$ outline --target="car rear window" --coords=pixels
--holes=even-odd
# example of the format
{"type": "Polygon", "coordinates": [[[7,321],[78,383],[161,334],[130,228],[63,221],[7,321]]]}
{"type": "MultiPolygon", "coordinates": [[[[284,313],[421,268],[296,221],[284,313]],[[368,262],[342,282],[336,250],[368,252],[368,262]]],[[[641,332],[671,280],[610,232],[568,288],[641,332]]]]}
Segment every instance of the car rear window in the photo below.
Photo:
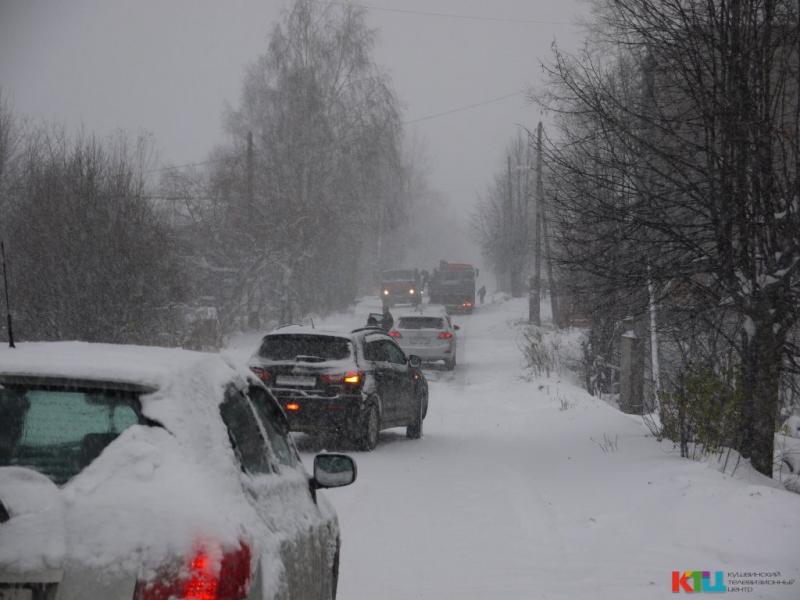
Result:
{"type": "Polygon", "coordinates": [[[352,355],[351,343],[349,339],[330,336],[323,336],[310,334],[294,335],[285,334],[268,336],[264,338],[258,352],[258,356],[271,360],[335,360],[346,359],[352,355]]]}
{"type": "Polygon", "coordinates": [[[130,426],[144,423],[136,393],[131,392],[45,388],[24,385],[0,386],[0,466],[22,466],[41,472],[57,484],[64,483],[79,473],[99,455],[101,451],[130,426]]]}
{"type": "Polygon", "coordinates": [[[401,317],[398,322],[397,329],[442,329],[444,326],[443,319],[438,317],[401,317]]]}

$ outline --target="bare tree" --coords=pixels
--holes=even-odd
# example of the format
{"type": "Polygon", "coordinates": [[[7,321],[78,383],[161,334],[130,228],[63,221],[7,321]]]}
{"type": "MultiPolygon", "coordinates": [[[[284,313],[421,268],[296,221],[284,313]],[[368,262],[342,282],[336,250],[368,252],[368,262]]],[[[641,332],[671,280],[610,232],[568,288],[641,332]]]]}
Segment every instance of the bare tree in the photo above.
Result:
{"type": "Polygon", "coordinates": [[[262,316],[288,322],[305,313],[343,307],[354,299],[365,267],[380,267],[398,260],[396,245],[391,243],[393,233],[405,223],[409,200],[409,170],[401,155],[402,131],[398,103],[387,77],[373,62],[374,32],[366,26],[363,9],[353,6],[326,5],[309,0],[297,0],[272,32],[267,52],[251,65],[245,77],[241,103],[226,116],[225,127],[233,142],[217,152],[231,158],[216,161],[207,181],[205,215],[211,219],[199,231],[212,231],[213,246],[204,252],[212,268],[235,270],[235,275],[225,278],[225,312],[229,315],[250,315],[250,325],[255,327],[262,316]]]}
{"type": "Polygon", "coordinates": [[[182,295],[181,278],[168,229],[154,211],[144,186],[144,168],[149,145],[144,138],[131,144],[122,136],[103,141],[84,133],[69,137],[62,129],[40,127],[27,132],[9,187],[9,201],[3,217],[8,257],[12,269],[11,286],[19,339],[77,339],[95,341],[152,343],[162,325],[159,308],[182,295]]]}
{"type": "Polygon", "coordinates": [[[798,179],[798,4],[779,0],[609,0],[600,3],[597,43],[576,59],[559,52],[550,68],[555,91],[544,102],[561,114],[560,142],[552,150],[549,162],[558,182],[562,261],[576,273],[588,273],[603,291],[633,298],[654,281],[663,302],[672,305],[676,313],[701,315],[710,331],[717,330],[736,351],[741,372],[741,416],[736,445],[760,472],[771,475],[773,438],[778,402],[778,385],[789,333],[799,318],[800,213],[798,179]]]}
{"type": "Polygon", "coordinates": [[[497,275],[502,287],[516,297],[522,296],[524,275],[528,267],[535,236],[535,178],[533,172],[534,156],[528,137],[520,134],[508,144],[502,169],[496,174],[494,182],[485,195],[479,199],[471,220],[472,235],[481,248],[483,255],[497,275]]]}

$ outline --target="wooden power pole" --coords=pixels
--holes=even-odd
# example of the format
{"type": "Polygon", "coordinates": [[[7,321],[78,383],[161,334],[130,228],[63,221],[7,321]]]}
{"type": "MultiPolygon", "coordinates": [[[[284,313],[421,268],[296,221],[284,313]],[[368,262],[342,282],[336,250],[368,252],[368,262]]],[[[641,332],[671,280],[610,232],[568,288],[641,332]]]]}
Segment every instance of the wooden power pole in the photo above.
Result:
{"type": "Polygon", "coordinates": [[[530,279],[529,300],[529,323],[536,325],[541,325],[540,295],[541,277],[541,207],[543,200],[542,155],[542,123],[539,122],[537,130],[536,193],[534,216],[535,221],[533,229],[534,236],[534,276],[530,279]]]}

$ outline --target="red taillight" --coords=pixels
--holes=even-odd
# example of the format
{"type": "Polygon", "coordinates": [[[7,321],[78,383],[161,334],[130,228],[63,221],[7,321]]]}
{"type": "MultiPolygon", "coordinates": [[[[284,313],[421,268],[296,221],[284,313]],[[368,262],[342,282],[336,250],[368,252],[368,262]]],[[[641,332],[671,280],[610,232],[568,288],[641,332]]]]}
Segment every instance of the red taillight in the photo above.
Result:
{"type": "Polygon", "coordinates": [[[208,556],[204,551],[200,550],[191,561],[189,568],[189,576],[183,587],[183,593],[182,598],[189,600],[218,600],[217,593],[220,579],[219,575],[213,567],[208,556]]]}
{"type": "Polygon", "coordinates": [[[451,332],[447,331],[442,331],[444,332],[440,332],[437,336],[437,339],[443,339],[448,340],[453,338],[453,334],[451,332]]]}
{"type": "Polygon", "coordinates": [[[251,367],[251,371],[263,382],[267,383],[267,382],[271,381],[271,376],[270,372],[262,368],[258,367],[251,367]]]}
{"type": "Polygon", "coordinates": [[[344,376],[343,380],[345,384],[354,385],[360,385],[363,380],[363,372],[359,371],[348,371],[344,376]]]}
{"type": "Polygon", "coordinates": [[[392,330],[387,334],[390,336],[394,338],[402,338],[402,336],[400,332],[396,330],[392,330]]]}
{"type": "Polygon", "coordinates": [[[320,378],[323,383],[330,385],[344,384],[353,385],[360,385],[363,380],[363,371],[347,371],[346,373],[324,374],[320,375],[320,378]]]}
{"type": "Polygon", "coordinates": [[[251,578],[251,550],[247,544],[242,543],[236,551],[223,554],[220,570],[219,584],[217,594],[217,600],[239,600],[246,597],[249,590],[251,578]]]}
{"type": "Polygon", "coordinates": [[[464,308],[470,308],[474,305],[470,302],[464,302],[463,305],[464,308]]]}
{"type": "Polygon", "coordinates": [[[167,571],[153,581],[137,583],[134,600],[243,600],[247,595],[251,578],[251,554],[249,546],[243,543],[236,551],[224,553],[219,563],[214,561],[205,547],[198,549],[185,569],[175,568],[167,571]]]}

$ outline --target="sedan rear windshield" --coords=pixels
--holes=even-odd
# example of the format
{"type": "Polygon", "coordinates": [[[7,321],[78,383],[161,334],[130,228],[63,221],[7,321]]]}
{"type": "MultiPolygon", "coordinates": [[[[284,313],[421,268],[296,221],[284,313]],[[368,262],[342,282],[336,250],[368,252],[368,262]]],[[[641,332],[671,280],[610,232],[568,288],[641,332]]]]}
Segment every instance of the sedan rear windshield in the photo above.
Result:
{"type": "Polygon", "coordinates": [[[314,361],[337,360],[349,358],[352,354],[351,343],[348,339],[331,336],[310,335],[306,334],[296,335],[285,334],[268,336],[263,339],[258,355],[263,358],[270,360],[289,360],[314,361]]]}
{"type": "Polygon", "coordinates": [[[136,393],[105,390],[83,390],[13,384],[9,386],[0,385],[0,466],[17,466],[31,468],[44,474],[57,484],[65,483],[84,469],[117,437],[128,427],[144,423],[136,393]]]}
{"type": "Polygon", "coordinates": [[[398,322],[397,329],[442,329],[444,326],[444,319],[437,317],[401,317],[398,322]]]}

